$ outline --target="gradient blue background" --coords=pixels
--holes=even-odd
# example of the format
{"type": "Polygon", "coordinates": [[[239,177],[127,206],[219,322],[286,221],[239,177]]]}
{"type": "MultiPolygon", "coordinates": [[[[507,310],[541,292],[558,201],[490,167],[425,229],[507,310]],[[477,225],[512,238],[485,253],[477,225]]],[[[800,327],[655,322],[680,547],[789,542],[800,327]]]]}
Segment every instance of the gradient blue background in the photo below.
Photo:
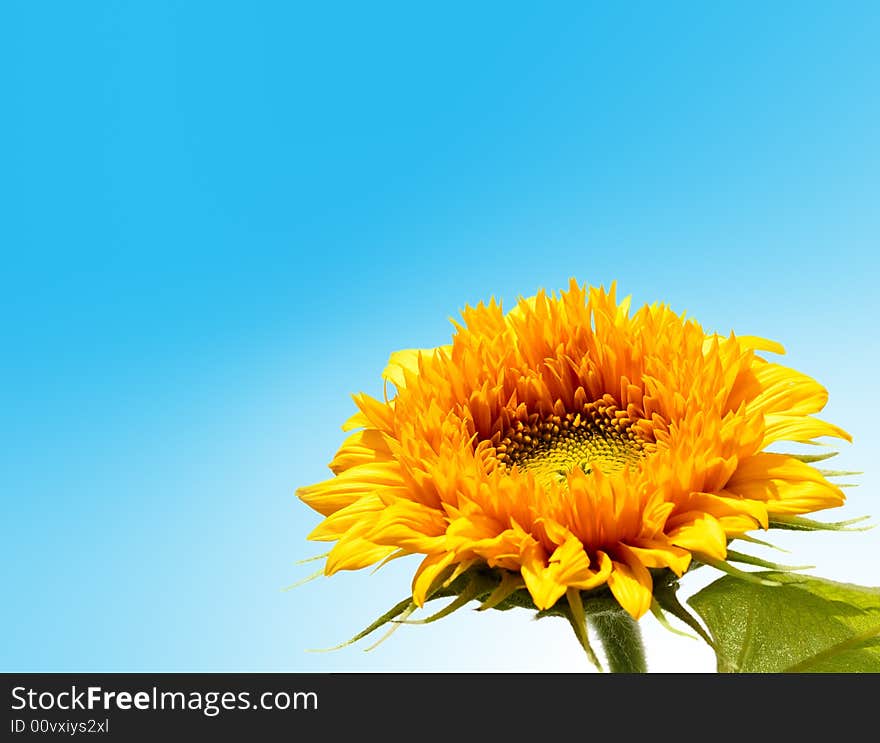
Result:
{"type": "MultiPolygon", "coordinates": [[[[616,281],[636,304],[664,300],[715,330],[765,335],[786,344],[789,363],[826,383],[832,398],[824,416],[853,432],[838,464],[866,471],[835,518],[879,513],[876,379],[880,213],[880,6],[874,2],[543,4],[327,4],[187,2],[7,2],[0,7],[0,354],[3,603],[0,666],[5,671],[588,670],[569,629],[555,620],[534,623],[526,612],[477,615],[467,610],[435,625],[404,628],[371,654],[362,645],[326,655],[305,652],[344,640],[407,593],[414,561],[318,580],[286,593],[280,589],[312,571],[294,561],[322,551],[304,537],[319,519],[294,497],[295,488],[324,478],[356,390],[381,395],[380,372],[393,349],[443,344],[461,307],[495,295],[507,304],[540,288],[616,281]]],[[[878,585],[880,530],[850,534],[783,535],[777,540],[822,576],[878,585]]],[[[654,670],[712,670],[709,649],[646,621],[649,661],[654,670]]]]}

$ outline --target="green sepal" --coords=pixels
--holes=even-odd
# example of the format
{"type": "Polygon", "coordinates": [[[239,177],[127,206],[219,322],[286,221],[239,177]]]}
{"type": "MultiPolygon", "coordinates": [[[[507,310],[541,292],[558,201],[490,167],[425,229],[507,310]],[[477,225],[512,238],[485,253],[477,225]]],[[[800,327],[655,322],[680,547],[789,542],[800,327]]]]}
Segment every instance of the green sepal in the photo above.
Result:
{"type": "Polygon", "coordinates": [[[297,566],[302,565],[319,560],[325,558],[331,553],[329,551],[324,553],[300,560],[292,563],[297,566]]]}
{"type": "Polygon", "coordinates": [[[793,566],[785,565],[765,560],[754,556],[728,549],[727,552],[727,559],[731,561],[784,572],[810,569],[816,567],[811,565],[799,566],[793,566]]]}
{"type": "Polygon", "coordinates": [[[694,555],[699,561],[724,572],[731,576],[744,581],[766,586],[773,586],[778,585],[774,582],[760,577],[759,573],[745,571],[738,569],[725,560],[722,560],[702,554],[694,555]]]}
{"type": "Polygon", "coordinates": [[[676,594],[680,584],[676,579],[669,577],[665,580],[655,581],[652,602],[658,604],[661,609],[676,617],[696,632],[709,646],[714,648],[714,642],[711,637],[698,621],[679,601],[676,594]]]}
{"type": "Polygon", "coordinates": [[[480,595],[485,593],[492,588],[492,582],[485,576],[474,573],[465,587],[452,602],[436,613],[426,618],[417,620],[399,619],[392,619],[391,621],[408,624],[429,624],[450,615],[480,595]]]}
{"type": "Polygon", "coordinates": [[[351,645],[369,635],[376,630],[388,623],[408,610],[412,611],[411,607],[416,607],[410,596],[398,603],[388,611],[377,619],[367,627],[349,640],[333,647],[321,649],[309,649],[308,652],[329,652],[341,649],[351,645]]]}
{"type": "Polygon", "coordinates": [[[483,601],[478,609],[480,611],[497,608],[510,597],[515,592],[523,588],[524,582],[521,575],[508,571],[503,571],[500,583],[495,587],[483,601]]]}
{"type": "Polygon", "coordinates": [[[322,568],[304,578],[292,584],[281,589],[281,590],[288,591],[301,586],[324,575],[324,568],[322,568]]]}
{"type": "Polygon", "coordinates": [[[407,556],[411,554],[402,549],[399,549],[387,556],[374,566],[370,573],[372,575],[378,572],[383,567],[392,561],[399,558],[407,556]]]}
{"type": "Polygon", "coordinates": [[[656,600],[652,600],[650,609],[652,614],[663,627],[668,631],[674,634],[698,641],[702,639],[697,636],[679,629],[673,626],[667,617],[666,613],[656,600]]]}
{"type": "Polygon", "coordinates": [[[862,522],[871,517],[867,515],[839,522],[822,522],[799,516],[785,516],[777,515],[770,520],[769,527],[787,530],[802,531],[866,531],[872,529],[873,525],[851,528],[853,524],[862,522]]]}
{"type": "Polygon", "coordinates": [[[822,454],[798,454],[786,453],[785,456],[788,456],[798,460],[804,463],[812,463],[829,459],[837,455],[837,450],[822,454]]]}
{"type": "MultiPolygon", "coordinates": [[[[377,641],[364,649],[364,652],[369,652],[373,650],[388,639],[401,626],[401,622],[397,619],[392,619],[391,621],[392,625],[377,641]]],[[[409,606],[399,615],[400,618],[405,619],[417,608],[415,604],[411,602],[409,606]]]]}
{"type": "MultiPolygon", "coordinates": [[[[396,622],[378,642],[365,649],[368,651],[373,649],[390,636],[404,621],[398,620],[398,616],[405,620],[417,607],[410,596],[403,599],[363,630],[347,641],[333,647],[321,649],[309,649],[308,652],[330,652],[347,647],[366,637],[390,622],[396,622]]],[[[468,579],[464,575],[460,576],[449,585],[443,585],[452,573],[452,569],[448,568],[439,575],[433,582],[427,593],[426,600],[442,598],[459,594],[468,579]]]]}
{"type": "Polygon", "coordinates": [[[737,539],[750,543],[776,550],[785,553],[790,553],[790,551],[771,543],[746,534],[742,534],[735,537],[737,539]]]}
{"type": "Polygon", "coordinates": [[[514,591],[497,604],[492,607],[493,609],[503,611],[520,608],[539,612],[528,590],[523,587],[514,591]]]}

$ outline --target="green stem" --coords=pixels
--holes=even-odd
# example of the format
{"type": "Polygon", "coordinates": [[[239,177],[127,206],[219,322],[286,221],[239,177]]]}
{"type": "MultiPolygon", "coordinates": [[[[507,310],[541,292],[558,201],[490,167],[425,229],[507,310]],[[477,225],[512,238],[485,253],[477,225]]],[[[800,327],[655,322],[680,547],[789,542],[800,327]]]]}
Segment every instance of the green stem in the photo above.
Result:
{"type": "Polygon", "coordinates": [[[595,613],[588,618],[604,648],[610,671],[614,673],[645,673],[647,669],[644,647],[638,623],[625,611],[595,613]]]}

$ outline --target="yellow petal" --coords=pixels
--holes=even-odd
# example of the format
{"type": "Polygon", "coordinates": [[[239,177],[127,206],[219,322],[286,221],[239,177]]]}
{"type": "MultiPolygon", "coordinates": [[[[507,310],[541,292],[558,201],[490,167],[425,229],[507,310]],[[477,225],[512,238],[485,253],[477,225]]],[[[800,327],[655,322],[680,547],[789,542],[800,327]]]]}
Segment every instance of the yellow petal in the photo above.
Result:
{"type": "Polygon", "coordinates": [[[393,433],[393,417],[394,413],[393,404],[386,403],[378,400],[364,393],[359,393],[352,396],[355,403],[360,409],[366,419],[369,426],[389,433],[393,433]]]}
{"type": "Polygon", "coordinates": [[[359,411],[347,419],[342,426],[342,431],[350,431],[359,428],[364,428],[369,426],[369,419],[365,416],[363,412],[359,411]]]}
{"type": "Polygon", "coordinates": [[[393,384],[399,391],[405,388],[407,375],[417,375],[419,371],[419,363],[422,356],[432,357],[436,351],[447,352],[451,350],[451,345],[447,345],[432,349],[406,349],[393,352],[390,356],[389,361],[382,373],[382,377],[393,384]]]}
{"type": "MultiPolygon", "coordinates": [[[[782,355],[786,354],[783,346],[777,342],[757,336],[747,335],[738,335],[733,336],[743,350],[764,351],[782,355]]],[[[720,343],[726,340],[725,337],[718,334],[711,334],[706,337],[703,343],[702,350],[704,354],[708,353],[712,346],[716,341],[720,343]]]]}
{"type": "Polygon", "coordinates": [[[728,490],[745,498],[765,502],[769,513],[804,513],[841,505],[845,498],[842,490],[825,479],[815,468],[788,455],[762,452],[742,461],[727,486],[728,490]]]}
{"type": "Polygon", "coordinates": [[[769,527],[758,524],[752,517],[745,515],[730,515],[728,516],[722,516],[718,517],[718,521],[725,533],[731,538],[742,535],[759,527],[766,529],[769,527]]]}
{"type": "Polygon", "coordinates": [[[639,561],[643,566],[650,568],[670,568],[676,575],[681,576],[687,569],[691,560],[691,554],[685,549],[656,541],[641,540],[635,544],[627,545],[628,549],[639,561]]]}
{"type": "Polygon", "coordinates": [[[356,501],[338,510],[326,518],[309,534],[307,538],[314,541],[334,541],[339,539],[349,530],[362,525],[368,521],[374,521],[377,513],[385,507],[380,498],[373,493],[360,498],[356,501]]]}
{"type": "Polygon", "coordinates": [[[355,536],[346,536],[337,543],[328,555],[325,566],[325,575],[331,575],[340,570],[357,570],[368,566],[389,556],[395,551],[394,547],[377,545],[365,539],[355,536]]]}
{"type": "Polygon", "coordinates": [[[552,607],[556,602],[566,591],[566,586],[558,583],[552,571],[547,571],[546,554],[543,548],[538,542],[534,541],[526,546],[521,557],[521,572],[527,588],[538,610],[552,607]]]}
{"type": "Polygon", "coordinates": [[[619,545],[618,549],[624,561],[614,561],[612,570],[607,581],[609,587],[618,602],[634,619],[638,619],[648,611],[651,605],[653,597],[652,589],[653,585],[650,573],[637,557],[623,545],[619,545]]]}
{"type": "Polygon", "coordinates": [[[423,351],[420,349],[405,349],[394,352],[390,355],[389,361],[382,373],[382,377],[392,383],[399,391],[405,387],[405,373],[417,374],[419,358],[423,351]]]}
{"type": "Polygon", "coordinates": [[[780,343],[757,336],[749,335],[737,335],[736,338],[742,348],[753,350],[769,352],[781,355],[785,355],[785,349],[780,343]]]}
{"type": "Polygon", "coordinates": [[[716,518],[712,515],[700,512],[687,512],[673,517],[667,525],[674,526],[667,534],[669,541],[673,544],[693,552],[701,552],[718,559],[724,559],[726,555],[727,536],[716,518]]]}
{"type": "Polygon", "coordinates": [[[748,404],[750,413],[760,412],[766,414],[777,413],[802,416],[818,412],[824,407],[828,399],[827,390],[811,377],[779,364],[767,363],[753,369],[761,390],[748,404]]]}
{"type": "Polygon", "coordinates": [[[414,603],[419,607],[423,607],[429,590],[434,582],[443,571],[453,563],[455,557],[450,553],[430,554],[423,560],[414,576],[412,584],[412,594],[414,603]]]}
{"type": "Polygon", "coordinates": [[[686,509],[706,512],[719,519],[726,516],[746,515],[750,517],[753,529],[757,524],[767,529],[768,523],[768,516],[766,503],[746,498],[742,495],[728,490],[722,490],[720,494],[697,492],[691,493],[686,500],[686,509]]]}
{"type": "Polygon", "coordinates": [[[308,505],[323,515],[327,516],[349,505],[368,493],[390,486],[399,486],[403,484],[400,474],[400,465],[396,462],[374,462],[351,468],[328,480],[309,486],[297,489],[297,496],[308,505]]]}
{"type": "Polygon", "coordinates": [[[354,433],[345,440],[328,467],[337,475],[355,466],[377,462],[387,462],[393,459],[392,439],[382,432],[374,429],[366,429],[354,433]]]}
{"type": "Polygon", "coordinates": [[[776,441],[810,442],[818,438],[826,436],[840,438],[852,442],[851,435],[839,427],[815,418],[795,415],[769,414],[765,416],[765,432],[761,448],[765,448],[776,441]]]}
{"type": "Polygon", "coordinates": [[[589,569],[576,576],[572,576],[568,585],[579,590],[590,590],[606,583],[613,569],[613,562],[609,556],[602,550],[597,553],[598,570],[589,569]]]}
{"type": "Polygon", "coordinates": [[[366,534],[367,538],[378,544],[392,545],[413,552],[431,553],[443,548],[445,544],[447,523],[446,519],[441,512],[417,502],[398,498],[393,504],[385,506],[374,519],[372,527],[366,534]]]}

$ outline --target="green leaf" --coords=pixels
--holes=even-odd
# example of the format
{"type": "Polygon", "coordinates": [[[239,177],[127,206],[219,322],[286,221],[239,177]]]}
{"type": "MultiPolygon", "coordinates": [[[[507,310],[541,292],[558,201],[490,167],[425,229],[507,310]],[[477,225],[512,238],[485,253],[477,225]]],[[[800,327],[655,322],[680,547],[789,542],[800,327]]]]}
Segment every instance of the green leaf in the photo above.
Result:
{"type": "Polygon", "coordinates": [[[702,618],[714,639],[719,672],[755,673],[760,672],[880,672],[880,589],[779,572],[761,572],[754,575],[780,583],[774,587],[743,581],[731,576],[722,577],[690,598],[688,602],[702,618]]]}

